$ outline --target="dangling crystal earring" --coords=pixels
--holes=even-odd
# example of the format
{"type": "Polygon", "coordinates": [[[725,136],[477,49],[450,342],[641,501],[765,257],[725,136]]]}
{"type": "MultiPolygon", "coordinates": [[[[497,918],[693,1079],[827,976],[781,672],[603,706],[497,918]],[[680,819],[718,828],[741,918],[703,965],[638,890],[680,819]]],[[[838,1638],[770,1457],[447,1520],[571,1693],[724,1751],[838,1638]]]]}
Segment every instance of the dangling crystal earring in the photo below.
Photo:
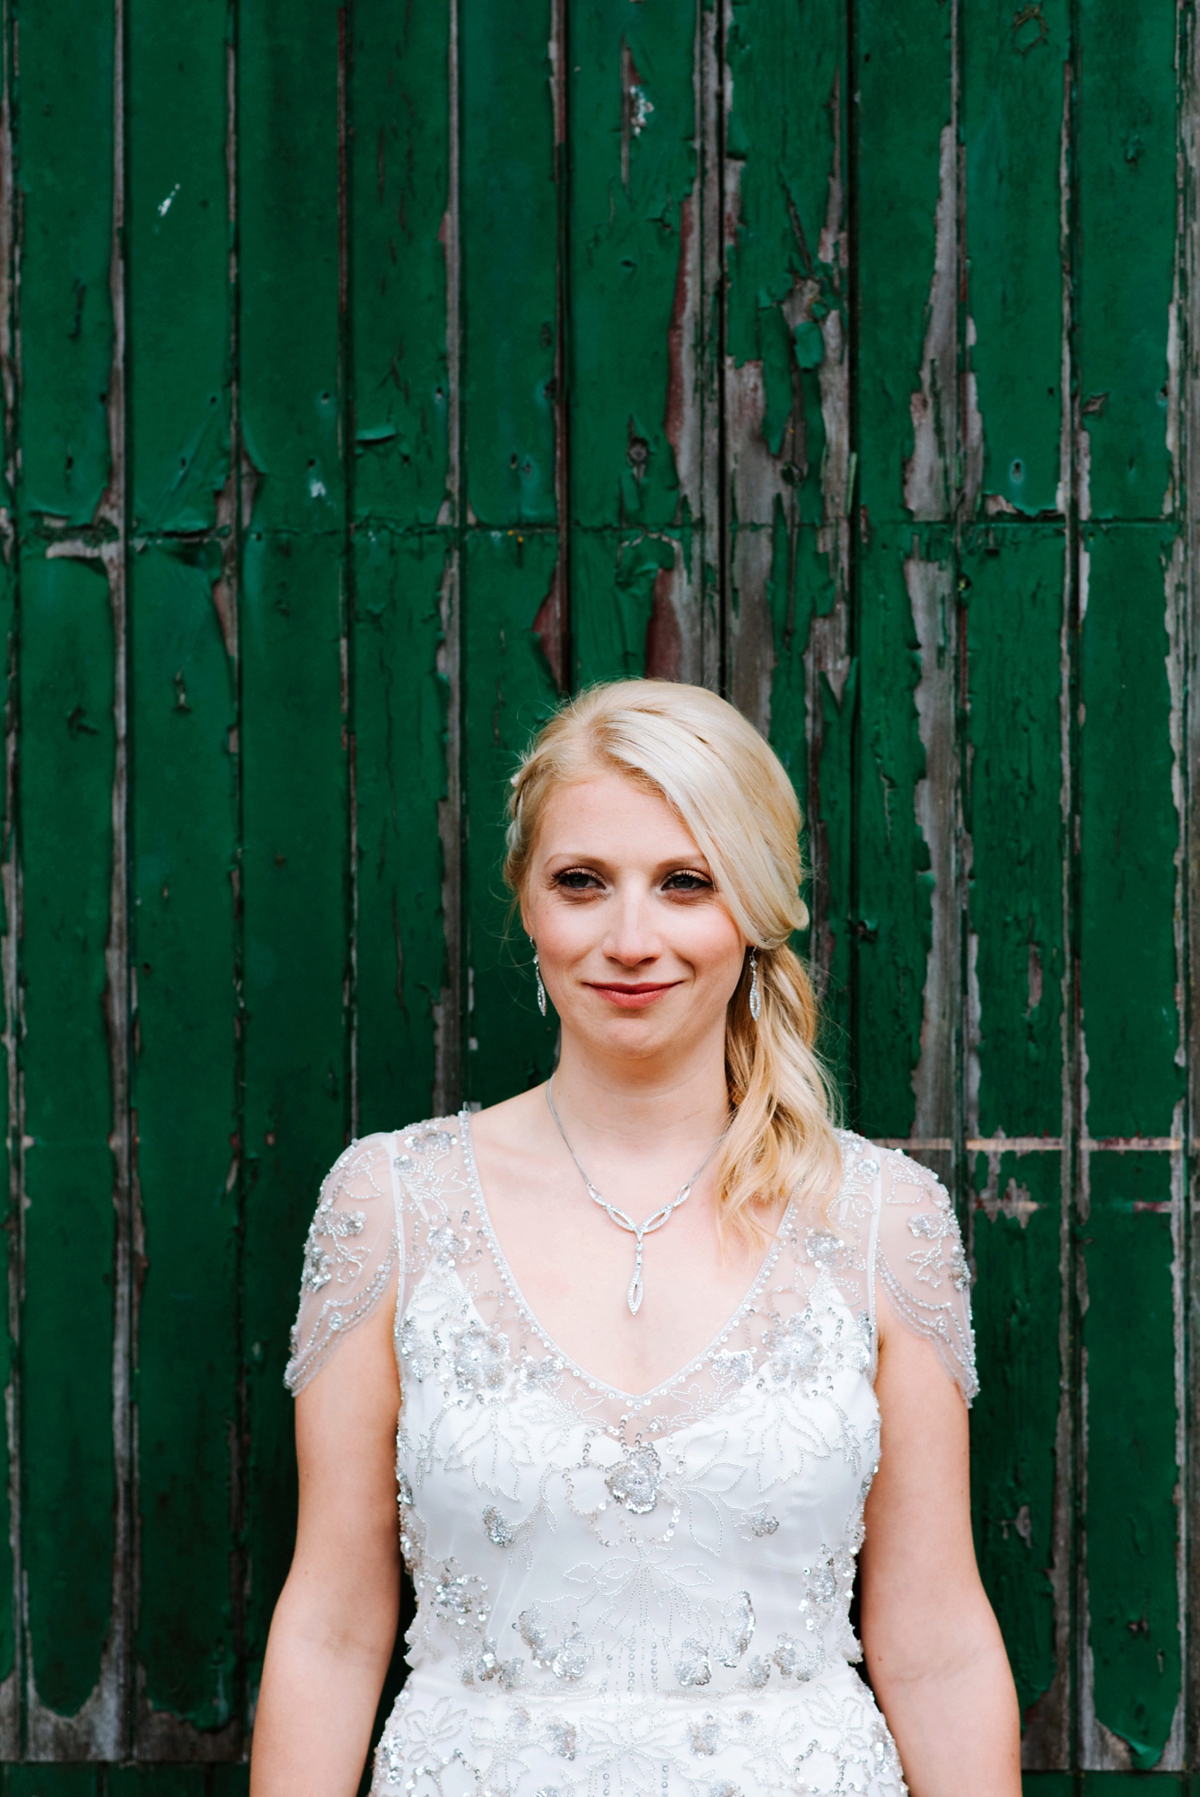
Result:
{"type": "Polygon", "coordinates": [[[537,1003],[540,1014],[544,1017],[547,1012],[547,995],[540,971],[539,958],[535,947],[533,959],[533,965],[536,981],[537,1003]]]}
{"type": "Polygon", "coordinates": [[[751,974],[751,983],[749,997],[749,1007],[753,1020],[757,1023],[761,1013],[761,993],[758,978],[758,970],[757,949],[752,949],[750,955],[749,962],[751,974]]]}

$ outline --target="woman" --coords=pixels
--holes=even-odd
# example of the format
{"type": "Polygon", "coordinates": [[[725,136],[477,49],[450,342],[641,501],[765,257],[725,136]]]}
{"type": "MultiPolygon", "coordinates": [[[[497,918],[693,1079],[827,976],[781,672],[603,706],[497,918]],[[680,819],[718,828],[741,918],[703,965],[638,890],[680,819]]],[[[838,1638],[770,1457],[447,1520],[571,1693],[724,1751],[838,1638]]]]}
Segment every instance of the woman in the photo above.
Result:
{"type": "Polygon", "coordinates": [[[564,707],[540,734],[514,778],[505,872],[531,941],[537,998],[561,1019],[561,1055],[552,1082],[494,1107],[354,1143],[328,1177],[310,1233],[289,1380],[296,1396],[301,1511],[295,1559],[271,1629],[254,1740],[252,1797],[347,1797],[356,1790],[398,1617],[397,1479],[401,1549],[418,1593],[408,1679],[377,1749],[372,1791],[424,1797],[755,1797],[773,1791],[945,1797],[1019,1797],[1018,1716],[1003,1644],[975,1568],[968,1514],[966,1403],[974,1392],[965,1262],[947,1195],[921,1166],[831,1127],[810,984],[788,941],[802,923],[796,798],[776,756],[731,707],[705,690],[645,680],[596,688],[564,707]],[[875,1701],[858,1674],[848,1607],[860,1547],[862,1638],[875,1701]]]}

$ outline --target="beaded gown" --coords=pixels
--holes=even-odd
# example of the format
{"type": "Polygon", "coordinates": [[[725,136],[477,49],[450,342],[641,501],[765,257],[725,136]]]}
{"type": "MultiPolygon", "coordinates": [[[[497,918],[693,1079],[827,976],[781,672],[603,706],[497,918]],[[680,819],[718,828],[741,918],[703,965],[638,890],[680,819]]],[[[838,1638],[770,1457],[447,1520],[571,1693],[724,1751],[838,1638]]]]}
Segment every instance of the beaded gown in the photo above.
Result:
{"type": "Polygon", "coordinates": [[[520,1293],[491,1226],[465,1113],[354,1142],[327,1177],[309,1233],[288,1384],[296,1392],[330,1359],[340,1339],[396,1289],[394,1338],[403,1395],[396,1440],[400,1543],[419,1604],[408,1638],[409,1675],[376,1749],[372,1793],[425,1797],[765,1797],[768,1793],[893,1796],[906,1789],[893,1740],[854,1664],[861,1656],[848,1616],[865,1499],[878,1464],[879,1412],[873,1388],[879,1294],[904,1324],[932,1341],[968,1401],[975,1392],[967,1267],[949,1198],[931,1174],[904,1156],[842,1131],[843,1182],[822,1215],[789,1207],[744,1300],[709,1347],[655,1391],[628,1395],[590,1376],[545,1335],[520,1293]]]}

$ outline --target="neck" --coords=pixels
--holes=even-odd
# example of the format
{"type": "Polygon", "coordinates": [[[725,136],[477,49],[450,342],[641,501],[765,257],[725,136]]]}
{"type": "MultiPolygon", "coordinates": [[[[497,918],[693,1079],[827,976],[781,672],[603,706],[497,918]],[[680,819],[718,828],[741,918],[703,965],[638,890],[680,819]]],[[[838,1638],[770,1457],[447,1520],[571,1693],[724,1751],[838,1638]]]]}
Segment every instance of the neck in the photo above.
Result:
{"type": "Polygon", "coordinates": [[[596,1056],[564,1031],[560,1062],[554,1077],[555,1104],[565,1124],[581,1138],[599,1138],[634,1148],[650,1140],[661,1148],[676,1139],[689,1146],[715,1139],[727,1128],[729,1108],[724,1059],[724,1032],[717,1041],[698,1043],[666,1065],[596,1056]]]}

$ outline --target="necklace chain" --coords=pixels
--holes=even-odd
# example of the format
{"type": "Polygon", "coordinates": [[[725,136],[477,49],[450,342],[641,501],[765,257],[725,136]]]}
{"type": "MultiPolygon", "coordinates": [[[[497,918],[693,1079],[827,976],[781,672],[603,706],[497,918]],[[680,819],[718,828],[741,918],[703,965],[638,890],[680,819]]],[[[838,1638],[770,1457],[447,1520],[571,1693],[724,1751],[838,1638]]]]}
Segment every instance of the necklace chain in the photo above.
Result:
{"type": "Polygon", "coordinates": [[[715,1140],[698,1168],[679,1190],[674,1199],[663,1205],[640,1226],[624,1211],[607,1201],[592,1182],[570,1142],[553,1100],[553,1075],[547,1085],[547,1100],[553,1119],[590,1196],[607,1214],[612,1221],[635,1237],[636,1247],[634,1272],[628,1289],[627,1300],[631,1314],[636,1315],[640,1308],[644,1291],[642,1272],[644,1237],[661,1229],[680,1206],[687,1201],[693,1186],[707,1167],[728,1132],[724,1132],[715,1140]]]}

